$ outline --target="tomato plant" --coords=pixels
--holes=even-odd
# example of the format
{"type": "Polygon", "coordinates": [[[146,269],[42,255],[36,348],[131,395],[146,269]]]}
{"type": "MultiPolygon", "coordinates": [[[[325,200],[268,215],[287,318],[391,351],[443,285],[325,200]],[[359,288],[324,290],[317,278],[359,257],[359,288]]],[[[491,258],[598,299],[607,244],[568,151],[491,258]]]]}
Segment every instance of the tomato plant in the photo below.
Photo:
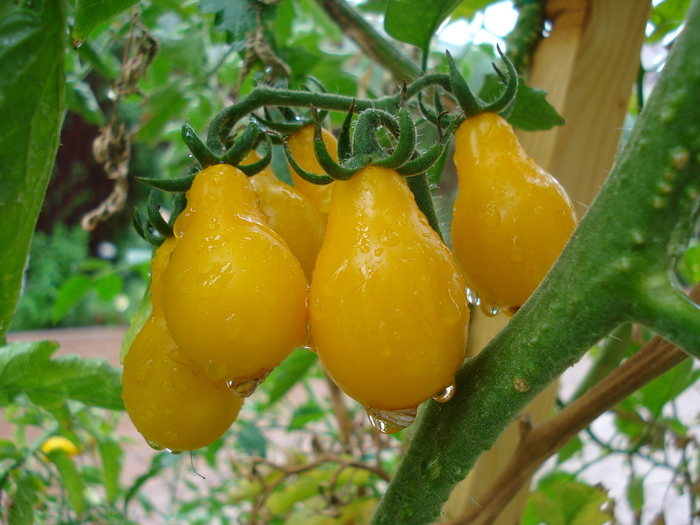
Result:
{"type": "MultiPolygon", "coordinates": [[[[577,87],[592,99],[610,86],[589,87],[590,78],[610,78],[594,67],[618,57],[613,44],[584,67],[579,61],[592,41],[572,36],[562,70],[569,91],[546,95],[538,86],[542,71],[560,66],[552,57],[561,28],[578,16],[593,28],[602,15],[597,2],[563,18],[550,2],[512,2],[519,19],[497,46],[471,43],[466,50],[447,42],[451,31],[505,6],[496,2],[391,0],[387,2],[212,0],[190,3],[42,0],[12,0],[1,5],[0,104],[7,118],[0,130],[0,163],[5,173],[0,191],[0,335],[6,332],[22,287],[22,271],[58,144],[65,107],[97,126],[92,141],[95,157],[114,187],[83,219],[88,228],[131,213],[135,231],[156,248],[149,291],[123,343],[123,371],[102,361],[54,355],[55,343],[11,343],[0,349],[0,402],[18,431],[0,444],[0,489],[7,493],[1,516],[10,523],[128,520],[145,484],[180,462],[180,456],[156,453],[149,468],[127,488],[121,480],[122,448],[106,411],[126,412],[147,442],[175,451],[191,450],[192,462],[222,475],[216,483],[188,485],[207,489],[163,513],[170,520],[209,523],[217,516],[260,523],[433,523],[445,509],[453,523],[495,523],[499,512],[548,456],[558,451],[559,465],[545,476],[513,522],[548,523],[555,514],[598,523],[613,518],[605,503],[618,496],[565,469],[590,443],[626,457],[626,501],[636,523],[650,518],[644,498],[652,478],[638,467],[641,460],[679,475],[688,521],[697,513],[697,443],[674,403],[699,377],[689,357],[700,357],[700,310],[687,294],[695,278],[695,229],[700,200],[698,119],[700,7],[697,0],[665,0],[631,8],[628,17],[650,22],[648,36],[641,25],[634,42],[673,46],[649,98],[642,67],[628,116],[633,125],[594,201],[566,195],[571,183],[540,168],[565,155],[555,146],[531,155],[532,131],[548,131],[563,145],[587,119],[569,119],[577,87]],[[551,422],[523,424],[522,444],[512,451],[496,440],[569,367],[587,355],[595,356],[589,374],[551,422]],[[500,475],[471,483],[480,509],[444,506],[484,452],[493,447],[513,457],[500,475]],[[590,424],[604,410],[613,414],[616,434],[606,442],[590,424]],[[478,303],[502,325],[496,336],[483,334],[478,303]],[[302,443],[303,452],[276,449],[280,434],[302,443]],[[144,187],[155,189],[146,202],[144,187]]],[[[596,157],[598,134],[579,142],[596,157]]],[[[65,311],[75,301],[65,296],[53,311],[65,311]]],[[[68,128],[61,142],[79,135],[68,128]]],[[[605,12],[611,19],[623,3],[605,12]]],[[[66,192],[65,206],[78,198],[66,192]]]]}

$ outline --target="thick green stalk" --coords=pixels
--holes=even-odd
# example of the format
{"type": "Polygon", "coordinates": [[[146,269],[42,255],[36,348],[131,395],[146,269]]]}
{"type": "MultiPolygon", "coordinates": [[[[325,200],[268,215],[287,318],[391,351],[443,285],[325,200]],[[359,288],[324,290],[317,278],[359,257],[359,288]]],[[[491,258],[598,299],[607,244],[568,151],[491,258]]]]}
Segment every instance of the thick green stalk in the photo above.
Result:
{"type": "Polygon", "coordinates": [[[317,0],[317,2],[340,27],[344,34],[351,38],[366,54],[389,71],[397,82],[409,81],[420,75],[421,71],[420,67],[404,55],[380,34],[344,0],[317,0]]]}
{"type": "MultiPolygon", "coordinates": [[[[394,96],[387,96],[372,100],[356,99],[352,97],[327,93],[314,93],[307,91],[301,91],[281,89],[260,85],[254,89],[244,98],[220,112],[212,121],[207,138],[207,146],[217,154],[225,150],[223,142],[238,121],[255,110],[265,106],[272,106],[295,107],[300,108],[313,106],[319,109],[347,112],[354,105],[354,111],[359,112],[371,108],[381,109],[393,114],[398,111],[402,95],[400,91],[394,96]]],[[[444,74],[431,74],[420,78],[406,88],[406,98],[410,100],[424,89],[431,86],[439,86],[451,92],[449,77],[444,74]]]]}
{"type": "Polygon", "coordinates": [[[623,322],[642,322],[695,357],[700,356],[700,310],[676,289],[670,272],[688,240],[697,214],[700,191],[700,53],[700,0],[694,0],[688,12],[685,29],[674,45],[658,83],[607,180],[560,257],[539,288],[507,325],[476,358],[471,360],[458,372],[455,397],[448,403],[428,402],[422,421],[374,517],[373,524],[432,523],[454,487],[470,471],[480,454],[492,447],[501,432],[531,400],[584,354],[588,348],[623,322]]]}

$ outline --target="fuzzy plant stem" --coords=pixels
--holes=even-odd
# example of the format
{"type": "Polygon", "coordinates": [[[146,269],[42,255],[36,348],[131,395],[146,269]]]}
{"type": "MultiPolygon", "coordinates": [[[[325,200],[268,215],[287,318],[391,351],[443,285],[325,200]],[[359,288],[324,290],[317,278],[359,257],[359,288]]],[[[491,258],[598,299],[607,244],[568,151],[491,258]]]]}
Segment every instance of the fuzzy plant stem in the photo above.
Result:
{"type": "Polygon", "coordinates": [[[372,521],[373,525],[407,523],[416,525],[433,523],[453,489],[470,471],[481,453],[491,448],[503,430],[535,396],[583,356],[586,350],[625,321],[645,324],[692,356],[700,357],[700,309],[678,290],[670,272],[688,241],[697,214],[700,191],[700,100],[700,0],[694,0],[688,11],[685,28],[675,43],[659,80],[607,180],[552,270],[524,306],[478,356],[464,364],[456,376],[456,395],[448,404],[429,401],[416,433],[372,521]]]}

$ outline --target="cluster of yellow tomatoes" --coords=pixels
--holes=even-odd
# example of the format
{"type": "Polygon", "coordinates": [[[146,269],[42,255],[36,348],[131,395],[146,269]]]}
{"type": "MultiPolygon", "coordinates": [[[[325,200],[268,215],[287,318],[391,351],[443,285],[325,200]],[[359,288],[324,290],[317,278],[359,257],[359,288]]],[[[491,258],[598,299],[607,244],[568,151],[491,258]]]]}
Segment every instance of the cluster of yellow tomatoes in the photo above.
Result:
{"type": "MultiPolygon", "coordinates": [[[[298,346],[313,347],[333,381],[366,409],[374,425],[385,433],[400,430],[413,422],[419,404],[431,398],[446,402],[455,391],[454,374],[463,361],[469,318],[468,289],[489,312],[515,311],[539,284],[572,232],[576,222],[572,204],[558,183],[524,154],[510,126],[500,116],[486,112],[463,122],[456,133],[455,158],[460,186],[452,224],[453,255],[418,208],[404,178],[392,170],[368,165],[348,180],[314,186],[293,173],[295,188],[280,181],[269,168],[249,178],[234,166],[219,164],[200,171],[187,194],[187,206],[174,223],[174,234],[159,247],[152,262],[152,314],[133,342],[124,362],[123,399],[136,428],[156,447],[182,451],[203,447],[221,436],[236,418],[245,397],[298,346]]],[[[313,150],[313,126],[307,126],[287,137],[289,149],[301,168],[322,175],[313,150]]],[[[326,132],[323,140],[333,155],[336,147],[334,136],[326,132]]]]}

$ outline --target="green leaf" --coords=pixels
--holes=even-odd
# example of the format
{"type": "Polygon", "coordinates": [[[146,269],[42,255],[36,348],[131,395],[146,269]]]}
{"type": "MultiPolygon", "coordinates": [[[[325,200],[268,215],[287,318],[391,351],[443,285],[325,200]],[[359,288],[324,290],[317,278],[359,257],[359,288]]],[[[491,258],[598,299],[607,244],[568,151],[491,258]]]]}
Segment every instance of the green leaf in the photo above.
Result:
{"type": "Polygon", "coordinates": [[[632,510],[637,514],[641,514],[644,504],[644,478],[642,477],[634,476],[627,486],[627,499],[632,510]]]}
{"type": "MultiPolygon", "coordinates": [[[[547,130],[559,125],[563,125],[565,121],[556,110],[546,99],[546,90],[528,87],[520,78],[513,111],[507,119],[510,124],[517,128],[527,131],[534,131],[547,130]]],[[[479,96],[486,101],[495,99],[503,88],[496,74],[486,76],[479,96]]]]}
{"type": "Polygon", "coordinates": [[[387,33],[398,40],[414,45],[422,50],[425,57],[428,52],[432,37],[443,22],[460,2],[460,0],[434,0],[427,2],[423,0],[388,0],[385,13],[384,27],[387,33]]]}
{"type": "Polygon", "coordinates": [[[635,396],[651,413],[654,417],[658,417],[661,413],[663,406],[674,399],[694,383],[700,376],[700,369],[693,369],[693,360],[687,359],[672,369],[652,381],[639,390],[635,396]]]}
{"type": "Polygon", "coordinates": [[[149,470],[135,480],[133,485],[127,490],[124,496],[124,507],[126,508],[131,500],[139,491],[144,484],[151,479],[157,476],[164,470],[174,465],[182,459],[185,456],[181,454],[176,455],[168,453],[160,453],[153,456],[149,470]]]}
{"type": "Polygon", "coordinates": [[[280,399],[299,381],[305,376],[307,372],[317,361],[317,355],[313,352],[303,348],[297,349],[276,368],[272,372],[264,384],[270,385],[269,392],[268,407],[274,404],[280,399]]]}
{"type": "Polygon", "coordinates": [[[110,504],[114,504],[118,498],[120,489],[119,481],[123,456],[123,451],[117,442],[108,438],[98,440],[97,445],[98,450],[102,463],[102,477],[107,499],[110,504]]]}
{"type": "Polygon", "coordinates": [[[261,457],[266,457],[267,441],[265,437],[254,423],[254,422],[243,420],[238,420],[238,427],[237,438],[236,442],[238,447],[250,456],[257,455],[261,457]]]}
{"type": "Polygon", "coordinates": [[[0,349],[0,405],[8,405],[19,393],[24,393],[35,403],[50,409],[55,409],[68,399],[80,401],[87,405],[115,410],[124,410],[121,396],[121,372],[102,359],[83,359],[75,355],[61,356],[55,359],[50,359],[58,347],[58,343],[49,341],[35,343],[21,342],[8,345],[0,349]]]}
{"type": "Polygon", "coordinates": [[[75,464],[64,450],[60,449],[56,449],[48,453],[48,457],[58,470],[61,480],[61,484],[67,491],[72,506],[77,515],[85,511],[86,507],[85,490],[85,484],[82,477],[75,464]]]}
{"type": "Polygon", "coordinates": [[[26,264],[31,239],[44,196],[58,145],[60,127],[64,113],[64,88],[65,18],[62,8],[63,0],[42,0],[31,3],[34,8],[9,7],[0,18],[0,34],[2,38],[0,49],[0,111],[4,122],[0,129],[0,165],[2,169],[2,182],[0,190],[0,276],[0,338],[7,330],[19,297],[23,271],[26,264]]]}
{"type": "Polygon", "coordinates": [[[60,320],[82,300],[93,287],[93,280],[88,276],[84,274],[77,274],[72,277],[62,284],[58,290],[56,299],[53,310],[52,319],[54,324],[60,320]]]}
{"type": "Polygon", "coordinates": [[[483,9],[492,4],[500,2],[502,0],[464,0],[452,13],[452,19],[462,18],[466,18],[471,20],[478,11],[483,9]]]}
{"type": "Polygon", "coordinates": [[[123,279],[119,273],[115,272],[111,272],[100,276],[95,279],[93,285],[99,296],[102,301],[108,302],[114,299],[118,294],[122,292],[124,285],[123,279]]]}
{"type": "Polygon", "coordinates": [[[563,462],[577,454],[581,451],[583,447],[583,443],[578,435],[570,440],[562,447],[557,456],[557,463],[559,464],[563,462]]]}
{"type": "Polygon", "coordinates": [[[548,525],[602,525],[611,520],[612,516],[608,513],[600,510],[603,505],[609,501],[606,491],[601,486],[591,486],[576,480],[572,474],[554,471],[540,480],[537,490],[530,495],[522,524],[534,523],[548,525]]]}
{"type": "Polygon", "coordinates": [[[257,28],[258,12],[263,20],[275,14],[276,6],[263,4],[255,0],[201,0],[200,8],[203,13],[216,13],[215,25],[217,30],[228,32],[230,36],[229,40],[237,50],[243,49],[247,34],[257,28]]]}
{"type": "Polygon", "coordinates": [[[690,4],[690,0],[665,0],[654,7],[650,17],[650,21],[654,28],[652,32],[648,37],[648,41],[651,43],[659,42],[668,34],[676,30],[684,20],[687,9],[690,4]]]}
{"type": "Polygon", "coordinates": [[[75,46],[86,40],[94,28],[103,23],[108,21],[113,17],[121,13],[138,2],[138,0],[76,0],[75,13],[75,22],[72,31],[72,36],[75,46]]]}
{"type": "Polygon", "coordinates": [[[292,417],[287,429],[288,431],[302,429],[310,422],[319,420],[323,418],[325,414],[324,410],[314,401],[310,401],[310,402],[297,408],[292,417]]]}
{"type": "Polygon", "coordinates": [[[35,476],[28,474],[23,474],[15,480],[16,485],[12,500],[8,506],[8,521],[9,525],[34,525],[34,506],[38,501],[38,497],[36,493],[37,484],[35,480],[35,476]]]}
{"type": "Polygon", "coordinates": [[[106,122],[106,118],[100,107],[92,88],[85,82],[79,80],[69,84],[66,94],[66,101],[69,108],[73,111],[81,115],[87,122],[97,125],[104,125],[106,122]]]}

